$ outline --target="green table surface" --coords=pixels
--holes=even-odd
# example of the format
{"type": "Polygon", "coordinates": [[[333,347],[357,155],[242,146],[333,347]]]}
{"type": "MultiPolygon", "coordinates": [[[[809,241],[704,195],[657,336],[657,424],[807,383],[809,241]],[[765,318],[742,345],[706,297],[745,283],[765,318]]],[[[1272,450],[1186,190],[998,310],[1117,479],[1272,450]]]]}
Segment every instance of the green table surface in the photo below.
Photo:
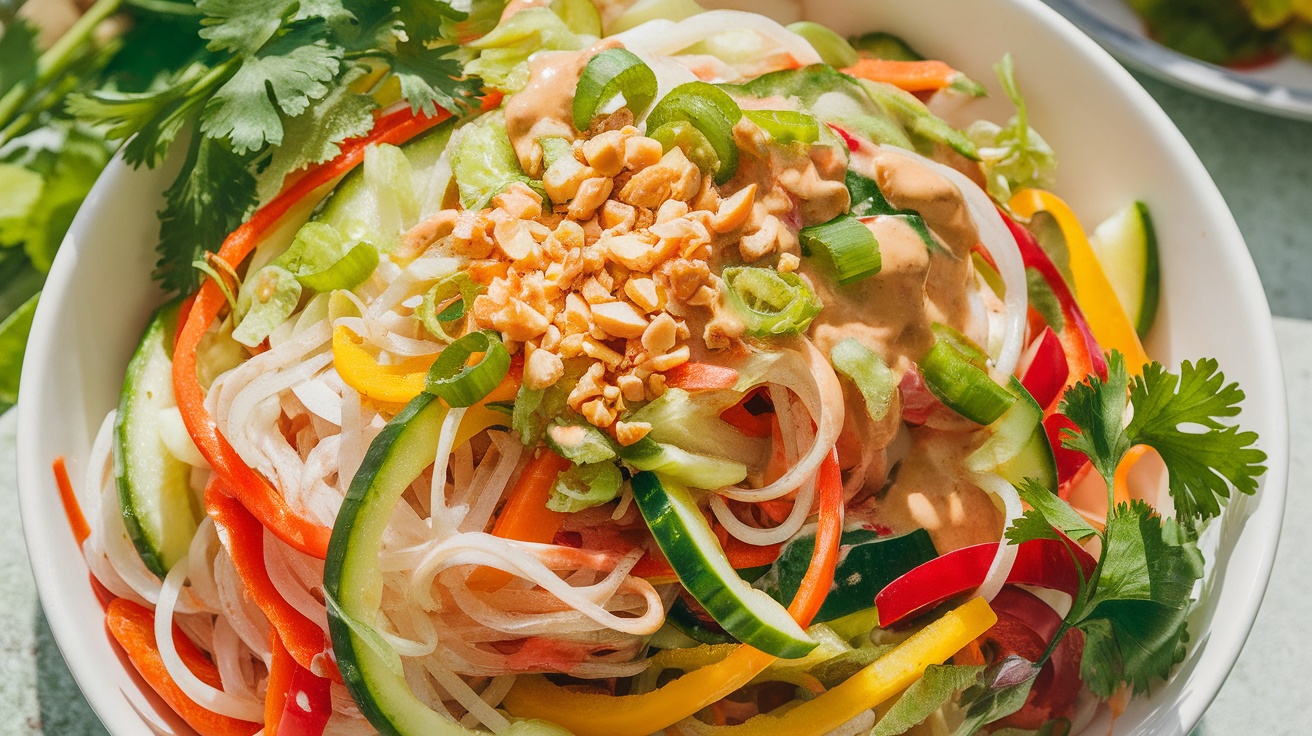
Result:
{"type": "MultiPolygon", "coordinates": [[[[1143,84],[1181,128],[1218,184],[1245,235],[1275,313],[1292,407],[1312,407],[1312,312],[1312,123],[1289,121],[1236,108],[1142,78],[1143,84]]],[[[1273,736],[1305,733],[1306,663],[1312,659],[1312,642],[1307,635],[1306,612],[1312,609],[1312,592],[1300,571],[1312,568],[1312,549],[1295,541],[1312,537],[1312,495],[1304,491],[1312,482],[1312,459],[1295,451],[1291,469],[1290,494],[1283,538],[1271,585],[1254,630],[1236,668],[1195,734],[1222,736],[1247,732],[1273,736]]],[[[75,736],[105,733],[71,677],[40,610],[15,513],[10,512],[0,524],[0,704],[0,736],[75,736]]],[[[16,508],[14,448],[16,413],[0,416],[0,508],[16,508]]],[[[1291,447],[1312,445],[1312,419],[1295,410],[1291,419],[1291,447]]]]}

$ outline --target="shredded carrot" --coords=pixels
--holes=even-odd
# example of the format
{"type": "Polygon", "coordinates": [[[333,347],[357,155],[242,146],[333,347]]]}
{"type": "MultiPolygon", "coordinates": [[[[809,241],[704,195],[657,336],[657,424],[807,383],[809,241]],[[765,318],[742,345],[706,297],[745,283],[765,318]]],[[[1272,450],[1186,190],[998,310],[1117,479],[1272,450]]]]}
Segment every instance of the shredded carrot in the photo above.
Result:
{"type": "Polygon", "coordinates": [[[839,463],[836,450],[831,450],[821,465],[817,479],[819,498],[819,514],[813,554],[808,568],[788,609],[789,613],[800,626],[807,627],[822,606],[832,586],[839,555],[844,514],[843,488],[839,463]]]}
{"type": "MultiPolygon", "coordinates": [[[[119,597],[109,604],[106,614],[106,624],[110,633],[127,655],[133,666],[156,693],[190,726],[201,736],[251,736],[261,729],[262,725],[214,713],[198,704],[185,694],[167,671],[155,639],[153,612],[134,602],[119,597]]],[[[217,689],[223,687],[217,666],[174,624],[173,629],[174,642],[183,664],[200,680],[217,689]]]]}
{"type": "Polygon", "coordinates": [[[738,373],[735,369],[708,363],[686,362],[667,371],[664,375],[667,386],[678,388],[688,391],[712,390],[733,388],[738,380],[738,373]]]}
{"type": "MultiPolygon", "coordinates": [[[[512,540],[543,543],[551,543],[564,520],[564,514],[548,509],[546,504],[557,476],[569,467],[569,462],[551,450],[544,448],[529,463],[518,479],[498,517],[491,533],[495,536],[512,540]]],[[[468,582],[470,588],[487,591],[496,591],[511,581],[511,575],[507,572],[482,566],[471,573],[468,582]]]]}
{"type": "MultiPolygon", "coordinates": [[[[173,369],[175,396],[187,430],[214,472],[223,477],[241,503],[282,540],[302,552],[321,559],[326,557],[331,529],[297,515],[270,482],[246,464],[219,431],[204,404],[205,392],[197,377],[197,352],[202,339],[227,303],[217,284],[207,280],[200,288],[178,334],[173,369]]],[[[226,239],[216,256],[231,264],[240,264],[287,215],[314,193],[332,186],[335,181],[363,161],[367,146],[380,143],[399,144],[451,117],[444,111],[433,117],[418,117],[407,108],[379,117],[370,135],[343,142],[340,156],[306,173],[253,215],[226,239]]],[[[499,93],[483,97],[483,109],[492,109],[500,102],[499,93]]]]}
{"type": "Polygon", "coordinates": [[[935,60],[911,61],[873,59],[861,59],[855,65],[841,70],[846,74],[871,81],[887,83],[909,92],[932,92],[951,85],[960,73],[944,62],[935,60]]]}
{"type": "Polygon", "coordinates": [[[271,634],[271,658],[265,703],[265,721],[264,736],[277,736],[297,665],[293,657],[283,644],[275,629],[271,634]]]}
{"type": "Polygon", "coordinates": [[[52,462],[52,468],[62,504],[72,533],[79,548],[81,548],[86,539],[90,536],[90,529],[74,491],[68,474],[64,456],[59,456],[52,462]]]}

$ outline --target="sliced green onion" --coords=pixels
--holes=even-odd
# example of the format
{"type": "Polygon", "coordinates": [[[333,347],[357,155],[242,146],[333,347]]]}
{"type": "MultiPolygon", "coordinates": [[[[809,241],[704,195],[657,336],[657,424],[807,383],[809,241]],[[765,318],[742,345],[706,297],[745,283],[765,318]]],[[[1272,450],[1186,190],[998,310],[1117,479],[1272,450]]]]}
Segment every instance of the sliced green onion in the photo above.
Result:
{"type": "Polygon", "coordinates": [[[599,111],[618,95],[623,97],[628,108],[636,118],[645,113],[657,94],[657,80],[655,74],[638,56],[622,48],[611,48],[593,56],[584,67],[577,86],[573,103],[573,122],[576,129],[582,131],[588,128],[599,111]]]}
{"type": "Polygon", "coordinates": [[[574,465],[560,474],[552,488],[546,505],[549,510],[564,513],[573,513],[610,502],[619,494],[623,481],[623,477],[618,467],[613,462],[600,462],[592,464],[574,465]]]}
{"type": "Polygon", "coordinates": [[[467,334],[449,345],[441,352],[428,373],[425,391],[439,397],[452,407],[468,407],[480,401],[499,385],[508,373],[511,361],[508,351],[495,332],[485,330],[467,334]],[[472,367],[466,363],[475,352],[483,355],[472,367]]]}
{"type": "Polygon", "coordinates": [[[238,308],[243,314],[231,337],[239,343],[248,347],[256,347],[289,318],[299,303],[302,292],[301,284],[291,272],[281,266],[270,264],[260,269],[244,283],[238,295],[238,308]]]}
{"type": "Polygon", "coordinates": [[[206,260],[197,260],[192,263],[193,267],[214,281],[227,301],[229,308],[235,312],[237,309],[237,300],[232,290],[228,281],[217,271],[213,265],[206,260]]]}
{"type": "Polygon", "coordinates": [[[736,102],[724,91],[706,82],[696,81],[683,84],[676,87],[657,103],[647,119],[647,130],[658,130],[664,125],[680,120],[686,121],[702,133],[716,153],[718,164],[712,175],[716,184],[722,184],[732,177],[738,167],[738,151],[732,130],[743,114],[736,102]]]}
{"type": "Polygon", "coordinates": [[[786,26],[789,30],[805,39],[816,51],[824,63],[839,69],[855,65],[859,59],[857,52],[848,41],[827,26],[810,21],[801,21],[786,26]]]}
{"type": "Polygon", "coordinates": [[[959,331],[946,324],[935,322],[931,324],[931,330],[937,341],[946,342],[954,348],[964,357],[974,365],[982,370],[986,370],[989,357],[982,347],[959,331]]]}
{"type": "Polygon", "coordinates": [[[548,446],[559,455],[577,464],[592,464],[614,459],[617,454],[612,440],[598,428],[589,424],[557,423],[548,428],[545,437],[548,446]]]}
{"type": "Polygon", "coordinates": [[[416,316],[424,327],[434,336],[446,342],[453,342],[456,338],[450,332],[456,330],[470,308],[474,299],[484,288],[480,285],[475,283],[466,272],[459,272],[440,279],[425,295],[416,309],[416,316]]]}
{"type": "Polygon", "coordinates": [[[342,257],[326,269],[313,273],[296,275],[302,285],[317,292],[324,293],[341,289],[353,289],[373,274],[379,263],[378,250],[370,243],[362,242],[356,245],[342,257]]]}
{"type": "Polygon", "coordinates": [[[949,340],[939,340],[919,362],[919,367],[928,389],[946,405],[962,416],[981,425],[988,425],[997,420],[1018,400],[1017,396],[993,381],[986,371],[978,366],[949,340]]]}
{"type": "Polygon", "coordinates": [[[700,170],[709,174],[715,172],[719,166],[719,157],[708,139],[690,123],[684,120],[677,120],[662,126],[648,135],[662,144],[663,151],[667,153],[676,147],[681,149],[689,160],[698,166],[700,170]]]}
{"type": "Polygon", "coordinates": [[[827,257],[836,273],[840,284],[847,285],[879,273],[882,263],[878,242],[868,228],[856,218],[845,214],[825,223],[804,228],[799,232],[799,241],[804,255],[827,257]]]}
{"type": "Polygon", "coordinates": [[[864,398],[870,417],[876,421],[884,419],[891,405],[893,396],[898,387],[897,379],[881,357],[854,338],[848,337],[838,343],[831,349],[830,359],[834,368],[853,382],[864,398]]]}
{"type": "Polygon", "coordinates": [[[819,126],[815,118],[809,114],[786,110],[750,110],[743,112],[749,119],[774,139],[777,143],[784,144],[799,142],[807,144],[815,143],[820,136],[819,126]]]}
{"type": "Polygon", "coordinates": [[[747,333],[757,337],[803,333],[822,308],[821,302],[809,286],[794,273],[779,273],[772,269],[756,267],[731,267],[723,270],[722,275],[729,300],[742,317],[747,333]]]}

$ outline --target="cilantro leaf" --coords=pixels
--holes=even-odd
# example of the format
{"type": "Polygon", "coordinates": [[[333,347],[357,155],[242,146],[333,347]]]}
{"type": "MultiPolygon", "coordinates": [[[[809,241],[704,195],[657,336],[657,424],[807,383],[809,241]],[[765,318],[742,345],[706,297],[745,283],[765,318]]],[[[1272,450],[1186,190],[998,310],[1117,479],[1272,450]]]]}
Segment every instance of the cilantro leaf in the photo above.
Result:
{"type": "Polygon", "coordinates": [[[40,174],[25,167],[7,163],[0,163],[0,247],[21,244],[25,238],[27,222],[33,210],[39,202],[44,182],[40,174]]]}
{"type": "Polygon", "coordinates": [[[1189,610],[1193,585],[1203,575],[1203,557],[1183,527],[1173,519],[1164,519],[1142,500],[1116,506],[1108,520],[1105,539],[1106,551],[1093,593],[1078,616],[1077,626],[1086,633],[1087,641],[1081,667],[1083,679],[1097,695],[1108,697],[1123,683],[1129,683],[1137,693],[1146,691],[1154,679],[1168,677],[1172,665],[1181,660],[1186,635],[1185,620],[1189,610]]]}
{"type": "Polygon", "coordinates": [[[279,145],[285,133],[279,111],[291,116],[303,113],[311,102],[325,96],[330,90],[329,84],[339,71],[343,50],[321,39],[308,43],[301,33],[283,35],[243,62],[235,75],[223,84],[205,105],[200,129],[209,137],[230,139],[233,152],[239,155],[263,148],[266,144],[279,145]]]}
{"type": "Polygon", "coordinates": [[[1219,515],[1220,499],[1229,497],[1231,484],[1240,493],[1251,494],[1257,490],[1257,479],[1264,471],[1265,453],[1253,447],[1258,435],[1219,423],[1218,418],[1238,415],[1244,394],[1235,382],[1227,385],[1215,359],[1203,359],[1195,363],[1183,362],[1178,377],[1167,372],[1157,362],[1149,366],[1130,386],[1130,398],[1135,414],[1126,430],[1130,443],[1150,445],[1161,455],[1169,470],[1169,489],[1175,504],[1177,517],[1183,520],[1200,521],[1219,515]],[[1181,425],[1196,425],[1205,431],[1186,431],[1181,425]]]}
{"type": "Polygon", "coordinates": [[[40,293],[38,292],[0,322],[0,405],[13,404],[17,401],[20,374],[27,340],[40,293]]]}
{"type": "Polygon", "coordinates": [[[299,4],[296,0],[198,0],[196,4],[205,16],[199,36],[208,41],[208,48],[212,51],[227,51],[245,55],[254,54],[277,33],[299,4]]]}
{"type": "Polygon", "coordinates": [[[1108,358],[1108,377],[1104,380],[1093,374],[1086,383],[1079,383],[1069,388],[1062,399],[1060,411],[1077,425],[1079,431],[1063,430],[1063,447],[1086,454],[1103,479],[1111,479],[1122,458],[1132,445],[1124,430],[1124,417],[1127,404],[1127,392],[1128,376],[1123,356],[1114,351],[1108,358]]]}
{"type": "Polygon", "coordinates": [[[1040,482],[1032,478],[1025,478],[1016,489],[1021,499],[1032,507],[1006,531],[1006,536],[1011,543],[1018,544],[1031,539],[1060,539],[1056,530],[1077,541],[1093,536],[1097,533],[1079,513],[1040,482]]]}
{"type": "Polygon", "coordinates": [[[24,19],[16,19],[3,23],[3,33],[0,37],[0,95],[3,95],[16,85],[34,78],[37,66],[38,54],[36,39],[36,30],[24,19]]]}
{"type": "Polygon", "coordinates": [[[255,202],[255,181],[249,170],[249,159],[233,153],[222,141],[195,134],[181,173],[166,193],[166,207],[160,213],[160,257],[155,274],[166,289],[186,293],[197,287],[198,273],[190,266],[206,251],[217,250],[227,235],[239,226],[247,211],[255,202]]]}
{"type": "Polygon", "coordinates": [[[377,106],[372,97],[354,92],[350,86],[368,71],[362,66],[353,66],[326,96],[315,102],[302,114],[284,121],[284,142],[273,149],[269,164],[260,175],[260,201],[267,201],[279,191],[287,175],[306,166],[330,160],[340,153],[340,143],[347,139],[367,134],[374,124],[373,112],[377,106]]]}
{"type": "Polygon", "coordinates": [[[458,47],[444,46],[431,49],[412,40],[399,44],[390,59],[392,73],[399,81],[402,94],[411,104],[412,110],[429,116],[434,115],[438,106],[454,112],[467,105],[469,100],[479,91],[480,83],[473,78],[458,79],[461,73],[461,65],[457,60],[448,56],[458,47]]]}

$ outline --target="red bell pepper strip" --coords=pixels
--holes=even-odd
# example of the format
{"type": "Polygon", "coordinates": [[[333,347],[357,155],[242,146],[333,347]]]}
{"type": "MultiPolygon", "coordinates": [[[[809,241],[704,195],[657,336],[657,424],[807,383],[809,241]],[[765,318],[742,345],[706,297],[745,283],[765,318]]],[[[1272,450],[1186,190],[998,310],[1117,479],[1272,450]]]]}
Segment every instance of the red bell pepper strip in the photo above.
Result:
{"type": "Polygon", "coordinates": [[[266,617],[277,634],[282,646],[286,647],[300,667],[316,670],[340,682],[340,674],[328,653],[331,645],[323,629],[285,600],[274,585],[268,574],[264,552],[264,527],[240,502],[225,493],[216,476],[205,490],[205,505],[207,513],[214,521],[220,539],[245,587],[247,594],[266,617]]]}
{"type": "Polygon", "coordinates": [[[264,736],[322,736],[333,711],[330,680],[315,675],[298,664],[274,632],[272,639],[272,659],[267,687],[264,736]]]}
{"type": "MultiPolygon", "coordinates": [[[[984,580],[1000,543],[995,542],[964,547],[934,559],[906,573],[885,587],[875,598],[882,627],[888,627],[925,611],[951,598],[977,588],[984,580]]],[[[1071,554],[1065,542],[1049,539],[1035,539],[1020,544],[1015,562],[1005,582],[1032,585],[1061,591],[1073,596],[1077,595],[1080,578],[1071,562],[1071,554]]],[[[1072,542],[1070,546],[1083,569],[1085,579],[1092,575],[1098,562],[1081,547],[1072,542]]]]}
{"type": "Polygon", "coordinates": [[[746,408],[747,403],[759,397],[766,396],[763,400],[768,401],[767,390],[763,387],[759,387],[749,392],[736,404],[721,412],[720,418],[746,436],[756,438],[762,438],[771,437],[777,425],[772,411],[755,414],[746,408]]]}
{"type": "Polygon", "coordinates": [[[664,374],[666,385],[692,392],[706,390],[729,389],[736,385],[739,375],[735,369],[708,363],[686,362],[669,370],[664,374]]]}
{"type": "MultiPolygon", "coordinates": [[[[247,509],[281,539],[298,550],[321,559],[325,558],[332,529],[297,516],[270,482],[246,464],[219,431],[215,421],[204,406],[205,391],[197,378],[197,353],[202,339],[227,302],[217,284],[208,280],[200,288],[177,336],[173,368],[174,392],[185,426],[205,459],[247,509]]],[[[369,135],[341,143],[341,155],[310,170],[257,212],[226,239],[216,256],[234,266],[241,263],[296,205],[317,190],[327,186],[362,162],[367,146],[380,143],[399,144],[451,117],[443,110],[433,117],[419,117],[406,108],[379,118],[369,135]]],[[[484,110],[499,104],[500,94],[493,93],[483,98],[484,110]]]]}
{"type": "Polygon", "coordinates": [[[818,470],[817,485],[819,500],[819,511],[814,552],[809,566],[788,609],[791,616],[803,627],[808,626],[819,611],[832,586],[839,555],[844,513],[843,487],[840,467],[836,450],[831,450],[818,470]]]}
{"type": "Polygon", "coordinates": [[[1069,366],[1060,339],[1052,328],[1045,326],[1040,336],[1032,347],[1028,362],[1022,360],[1023,366],[1019,371],[1023,385],[1040,406],[1046,407],[1052,405],[1066,387],[1070,372],[1069,366]]]}
{"type": "MultiPolygon", "coordinates": [[[[261,724],[217,714],[199,705],[184,693],[167,671],[155,639],[153,612],[134,602],[119,597],[109,604],[106,614],[106,624],[110,633],[127,655],[129,660],[145,681],[179,716],[201,736],[251,736],[261,729],[261,724]]],[[[187,638],[175,624],[173,634],[178,653],[185,666],[199,679],[214,688],[221,688],[221,680],[217,668],[204,653],[187,638]]]]}
{"type": "MultiPolygon", "coordinates": [[[[721,539],[723,550],[730,563],[735,569],[740,570],[763,566],[771,564],[777,559],[782,545],[774,544],[759,546],[749,544],[730,536],[721,539]]],[[[657,583],[677,581],[677,576],[667,559],[657,550],[649,550],[636,564],[630,574],[657,583]]],[[[713,524],[713,529],[719,537],[722,527],[713,524]]]]}

